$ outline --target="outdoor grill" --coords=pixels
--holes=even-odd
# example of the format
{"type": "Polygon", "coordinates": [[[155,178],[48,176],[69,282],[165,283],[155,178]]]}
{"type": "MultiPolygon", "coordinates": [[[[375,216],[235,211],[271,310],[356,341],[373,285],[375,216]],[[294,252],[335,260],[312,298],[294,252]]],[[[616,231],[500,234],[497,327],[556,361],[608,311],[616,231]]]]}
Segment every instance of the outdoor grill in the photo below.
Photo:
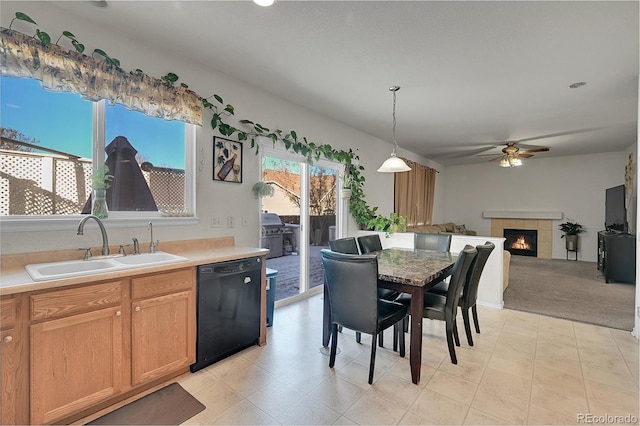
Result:
{"type": "Polygon", "coordinates": [[[267,248],[271,251],[267,258],[280,257],[285,254],[284,247],[285,237],[288,242],[293,234],[293,230],[290,227],[283,223],[278,214],[265,212],[266,213],[261,213],[261,248],[267,248]]]}

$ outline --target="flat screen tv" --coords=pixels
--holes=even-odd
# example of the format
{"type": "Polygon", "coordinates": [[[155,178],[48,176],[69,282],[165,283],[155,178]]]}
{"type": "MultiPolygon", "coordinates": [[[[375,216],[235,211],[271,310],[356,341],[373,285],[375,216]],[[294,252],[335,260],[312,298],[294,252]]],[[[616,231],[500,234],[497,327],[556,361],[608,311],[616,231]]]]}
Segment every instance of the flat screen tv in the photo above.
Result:
{"type": "Polygon", "coordinates": [[[625,202],[625,188],[623,184],[618,186],[606,189],[605,212],[605,227],[607,231],[622,232],[627,232],[628,229],[627,224],[627,216],[625,202]]]}

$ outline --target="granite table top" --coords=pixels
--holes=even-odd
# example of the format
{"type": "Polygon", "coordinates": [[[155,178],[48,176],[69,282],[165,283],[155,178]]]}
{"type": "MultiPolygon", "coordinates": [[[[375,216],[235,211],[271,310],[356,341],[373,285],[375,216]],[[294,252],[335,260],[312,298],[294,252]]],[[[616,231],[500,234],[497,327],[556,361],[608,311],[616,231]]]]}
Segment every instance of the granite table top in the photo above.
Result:
{"type": "Polygon", "coordinates": [[[447,252],[443,253],[431,250],[398,248],[389,248],[375,253],[378,255],[378,275],[381,280],[414,286],[422,287],[440,278],[444,278],[448,276],[455,263],[457,256],[447,252]]]}

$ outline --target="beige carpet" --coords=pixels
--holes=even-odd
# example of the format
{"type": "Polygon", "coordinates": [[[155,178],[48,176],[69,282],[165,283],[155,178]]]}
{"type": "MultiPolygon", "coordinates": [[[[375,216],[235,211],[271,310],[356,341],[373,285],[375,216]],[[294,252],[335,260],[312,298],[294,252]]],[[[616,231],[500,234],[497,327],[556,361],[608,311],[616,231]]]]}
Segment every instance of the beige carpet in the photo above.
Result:
{"type": "Polygon", "coordinates": [[[512,256],[509,277],[509,285],[504,294],[504,308],[529,312],[614,328],[631,331],[634,325],[635,295],[635,284],[606,283],[595,262],[569,261],[556,259],[548,260],[522,256],[512,256]]]}

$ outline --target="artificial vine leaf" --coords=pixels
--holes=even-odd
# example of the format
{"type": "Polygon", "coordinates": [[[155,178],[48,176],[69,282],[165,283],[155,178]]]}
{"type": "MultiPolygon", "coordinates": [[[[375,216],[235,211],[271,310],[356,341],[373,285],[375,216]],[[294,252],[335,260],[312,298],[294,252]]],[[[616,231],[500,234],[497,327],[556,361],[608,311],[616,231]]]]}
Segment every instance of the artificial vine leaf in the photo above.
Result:
{"type": "Polygon", "coordinates": [[[247,133],[243,132],[238,132],[238,140],[241,141],[246,140],[247,138],[247,133]]]}
{"type": "Polygon", "coordinates": [[[217,114],[213,114],[211,121],[211,126],[214,130],[218,126],[218,122],[219,116],[217,114]]]}
{"type": "Polygon", "coordinates": [[[85,47],[81,42],[80,44],[77,40],[73,39],[71,42],[74,47],[78,53],[83,53],[85,49],[85,47]]]}
{"type": "MultiPolygon", "coordinates": [[[[213,104],[209,102],[206,98],[204,98],[202,99],[203,103],[203,107],[208,108],[214,107],[213,106],[213,104]]],[[[215,129],[215,126],[214,127],[215,129]]]]}
{"type": "Polygon", "coordinates": [[[213,95],[216,100],[217,101],[221,104],[223,104],[224,103],[222,98],[216,94],[213,95]]]}
{"type": "Polygon", "coordinates": [[[254,125],[254,122],[250,120],[245,119],[238,121],[242,124],[245,124],[254,125]]]}
{"type": "Polygon", "coordinates": [[[224,110],[225,111],[229,113],[230,115],[234,115],[234,107],[232,105],[228,104],[227,105],[224,110]]]}
{"type": "Polygon", "coordinates": [[[64,36],[71,39],[75,39],[75,35],[72,33],[68,31],[63,31],[63,36],[64,36]]]}
{"type": "Polygon", "coordinates": [[[43,32],[38,29],[36,31],[36,35],[38,38],[45,46],[46,47],[50,46],[51,42],[51,39],[49,35],[45,32],[43,32]]]}
{"type": "Polygon", "coordinates": [[[187,84],[183,83],[181,83],[181,87],[184,88],[188,88],[189,86],[187,84]]]}
{"type": "Polygon", "coordinates": [[[292,130],[290,133],[292,138],[295,140],[293,141],[297,141],[297,134],[296,132],[292,130]]]}
{"type": "Polygon", "coordinates": [[[16,12],[15,17],[16,19],[28,22],[36,25],[38,24],[29,17],[29,16],[22,12],[16,12]]]}

